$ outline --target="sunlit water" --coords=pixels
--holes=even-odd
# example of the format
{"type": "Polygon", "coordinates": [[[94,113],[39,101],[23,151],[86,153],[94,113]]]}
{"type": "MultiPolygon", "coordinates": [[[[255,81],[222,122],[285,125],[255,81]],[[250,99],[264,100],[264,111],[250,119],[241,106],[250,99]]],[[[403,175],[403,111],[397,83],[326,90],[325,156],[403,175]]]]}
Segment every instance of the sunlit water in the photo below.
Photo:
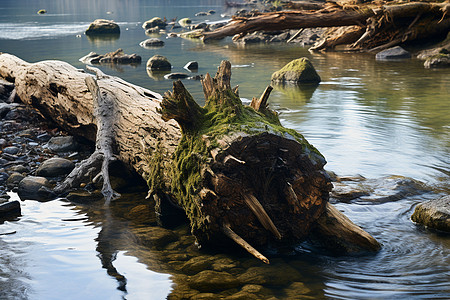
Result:
{"type": "MultiPolygon", "coordinates": [[[[237,265],[225,270],[237,277],[252,267],[277,277],[282,269],[289,275],[281,283],[267,277],[258,297],[286,299],[304,298],[363,299],[450,299],[450,236],[431,232],[416,226],[409,219],[416,204],[449,192],[450,156],[450,69],[426,70],[420,61],[376,62],[371,55],[334,53],[314,54],[294,45],[269,45],[236,46],[229,39],[205,45],[198,41],[160,36],[166,42],[163,48],[143,49],[138,44],[147,38],[140,24],[155,16],[174,18],[191,17],[194,22],[220,20],[225,9],[220,1],[111,1],[8,1],[0,2],[0,51],[10,53],[32,62],[48,59],[64,60],[80,68],[85,66],[77,60],[91,51],[102,54],[121,48],[127,53],[138,53],[144,61],[140,66],[99,67],[105,72],[161,93],[171,89],[172,82],[159,77],[149,78],[144,63],[155,54],[165,55],[172,64],[174,72],[187,72],[182,68],[188,61],[195,60],[199,62],[199,74],[214,73],[222,59],[230,60],[233,66],[232,84],[239,85],[240,94],[244,101],[260,95],[269,82],[271,74],[293,59],[305,56],[310,58],[322,78],[318,87],[275,87],[269,100],[271,107],[279,112],[283,125],[298,130],[323,153],[328,162],[326,168],[341,175],[360,174],[371,179],[393,174],[410,177],[427,183],[435,191],[411,196],[398,201],[379,204],[364,202],[336,205],[356,223],[372,234],[384,246],[378,254],[353,257],[332,257],[300,247],[290,255],[272,255],[271,266],[265,266],[251,258],[226,254],[218,258],[231,258],[237,265]],[[82,33],[95,18],[115,19],[121,27],[120,38],[89,39],[82,33]],[[205,17],[194,17],[195,12],[212,10],[218,13],[205,17]],[[47,9],[47,15],[35,14],[41,8],[47,9]]],[[[155,226],[154,220],[142,228],[123,216],[142,198],[119,200],[109,212],[100,207],[78,207],[63,201],[43,203],[28,201],[22,202],[23,217],[0,226],[0,299],[163,299],[168,295],[194,295],[198,293],[186,287],[195,274],[185,272],[182,267],[186,261],[195,257],[216,258],[217,255],[195,250],[185,228],[174,230],[177,239],[162,249],[145,244],[136,237],[141,229],[155,226]]],[[[187,80],[183,82],[199,103],[203,103],[200,82],[187,80]]],[[[243,285],[232,289],[214,290],[216,297],[225,297],[239,292],[243,285]]],[[[216,268],[210,264],[204,268],[216,268]]]]}

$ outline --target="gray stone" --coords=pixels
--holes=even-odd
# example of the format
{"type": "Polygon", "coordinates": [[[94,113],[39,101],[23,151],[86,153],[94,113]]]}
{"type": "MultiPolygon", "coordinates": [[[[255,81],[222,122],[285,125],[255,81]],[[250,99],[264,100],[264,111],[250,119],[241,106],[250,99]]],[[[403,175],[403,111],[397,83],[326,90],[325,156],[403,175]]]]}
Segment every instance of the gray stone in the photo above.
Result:
{"type": "Polygon", "coordinates": [[[157,38],[151,38],[141,42],[139,45],[144,48],[155,47],[160,47],[164,46],[165,42],[157,38]]]}
{"type": "Polygon", "coordinates": [[[51,197],[51,193],[48,190],[51,186],[48,180],[44,177],[30,176],[26,176],[19,184],[18,193],[19,197],[23,200],[47,200],[51,197]]]}
{"type": "Polygon", "coordinates": [[[292,61],[287,64],[281,69],[279,71],[272,73],[271,81],[285,83],[283,82],[300,83],[313,83],[318,84],[321,80],[320,76],[317,73],[311,62],[310,62],[308,58],[303,57],[292,61]]]}
{"type": "Polygon", "coordinates": [[[11,172],[24,173],[28,173],[30,171],[29,168],[23,165],[15,165],[10,167],[9,168],[8,166],[7,171],[13,173],[11,172]]]}
{"type": "Polygon", "coordinates": [[[191,70],[189,71],[198,70],[198,62],[196,61],[191,61],[187,63],[184,67],[184,69],[191,70]]]}
{"type": "Polygon", "coordinates": [[[417,205],[413,214],[410,219],[415,222],[423,225],[427,227],[447,232],[450,232],[450,195],[448,195],[443,197],[425,202],[417,205]]]}
{"type": "Polygon", "coordinates": [[[186,27],[192,23],[192,20],[188,18],[183,18],[178,21],[178,22],[182,27],[186,27]]]}
{"type": "Polygon", "coordinates": [[[53,137],[48,141],[47,146],[50,151],[59,153],[60,152],[67,152],[74,151],[77,149],[78,145],[73,136],[60,136],[56,137],[53,137]]]}
{"type": "Polygon", "coordinates": [[[4,147],[7,143],[7,141],[5,139],[1,138],[0,139],[0,147],[4,147]]]}
{"type": "Polygon", "coordinates": [[[382,51],[376,54],[376,59],[379,60],[402,59],[406,59],[411,58],[411,53],[405,50],[401,47],[399,46],[395,46],[397,47],[390,48],[382,51]]]}
{"type": "Polygon", "coordinates": [[[159,55],[155,55],[149,59],[146,66],[148,68],[146,69],[155,70],[171,70],[171,65],[167,58],[163,56],[159,55]]]}
{"type": "Polygon", "coordinates": [[[16,155],[22,151],[17,147],[15,146],[10,146],[8,147],[7,147],[3,149],[3,153],[11,154],[12,155],[16,155]]]}
{"type": "Polygon", "coordinates": [[[55,157],[47,160],[42,163],[39,167],[36,172],[36,175],[44,177],[53,177],[65,175],[69,174],[73,169],[75,166],[73,162],[67,159],[55,157]]]}
{"type": "Polygon", "coordinates": [[[6,183],[6,182],[9,177],[9,175],[5,172],[0,172],[0,186],[6,183]]]}
{"type": "Polygon", "coordinates": [[[69,201],[76,203],[89,203],[101,200],[103,197],[102,193],[100,191],[96,191],[92,193],[87,191],[82,190],[80,191],[74,191],[69,193],[66,197],[69,201]]]}
{"type": "Polygon", "coordinates": [[[142,27],[146,30],[157,27],[161,29],[162,29],[166,28],[167,24],[167,23],[162,20],[162,19],[158,17],[155,17],[143,23],[142,27]]]}
{"type": "Polygon", "coordinates": [[[6,182],[7,186],[10,188],[15,187],[13,186],[18,186],[19,183],[23,180],[25,176],[22,175],[22,174],[15,172],[11,174],[6,182]]]}
{"type": "Polygon", "coordinates": [[[91,23],[89,27],[84,34],[89,35],[94,35],[113,34],[120,34],[120,28],[117,24],[112,21],[107,20],[103,19],[98,19],[91,23]]]}
{"type": "Polygon", "coordinates": [[[164,75],[165,80],[166,79],[170,79],[174,80],[179,79],[184,79],[189,77],[189,75],[184,73],[172,73],[164,75]]]}
{"type": "Polygon", "coordinates": [[[13,216],[19,216],[21,213],[21,207],[19,201],[10,201],[12,202],[8,202],[0,204],[0,219],[13,216]]]}
{"type": "Polygon", "coordinates": [[[208,16],[209,15],[208,12],[199,12],[194,15],[196,16],[208,16]]]}
{"type": "Polygon", "coordinates": [[[208,25],[204,22],[201,23],[192,25],[191,28],[191,30],[204,29],[208,27],[208,25]]]}
{"type": "Polygon", "coordinates": [[[102,55],[98,54],[95,52],[91,52],[89,53],[78,60],[86,64],[99,64],[102,57],[102,55]]]}

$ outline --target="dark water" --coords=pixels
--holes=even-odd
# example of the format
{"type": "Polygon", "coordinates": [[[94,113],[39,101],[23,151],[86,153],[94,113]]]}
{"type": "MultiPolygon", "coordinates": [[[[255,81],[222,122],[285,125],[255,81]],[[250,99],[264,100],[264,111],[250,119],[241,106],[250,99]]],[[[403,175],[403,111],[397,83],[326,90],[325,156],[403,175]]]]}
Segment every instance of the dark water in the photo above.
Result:
{"type": "MultiPolygon", "coordinates": [[[[233,66],[232,84],[238,84],[244,101],[260,94],[269,83],[271,74],[293,59],[305,56],[311,59],[323,81],[315,88],[276,87],[270,98],[270,105],[279,112],[283,124],[300,132],[325,155],[328,169],[342,175],[358,174],[376,179],[389,175],[410,177],[426,183],[428,192],[409,193],[390,202],[372,202],[363,200],[349,204],[337,203],[337,207],[384,245],[378,254],[353,257],[331,257],[301,247],[288,255],[271,254],[271,265],[267,266],[246,256],[198,251],[184,226],[161,234],[169,240],[146,241],[145,235],[160,233],[153,218],[133,222],[128,212],[138,205],[148,206],[142,194],[125,197],[106,210],[100,204],[86,207],[78,207],[63,201],[40,203],[29,201],[22,202],[23,217],[0,226],[0,299],[164,299],[168,294],[175,299],[181,295],[211,299],[226,297],[245,299],[252,295],[258,299],[431,299],[450,299],[450,236],[431,232],[416,226],[409,219],[416,204],[449,193],[450,155],[450,70],[426,70],[420,61],[377,62],[370,55],[336,53],[310,54],[306,49],[291,45],[270,45],[236,46],[229,40],[205,45],[198,41],[160,36],[166,43],[163,48],[144,49],[137,44],[147,38],[140,24],[155,16],[174,18],[190,17],[195,23],[204,20],[217,21],[225,11],[221,1],[73,1],[48,1],[2,0],[0,4],[0,51],[10,53],[32,62],[48,59],[64,60],[80,68],[85,66],[77,60],[91,51],[103,54],[121,48],[127,53],[138,53],[144,61],[140,66],[100,67],[105,72],[161,93],[171,88],[171,81],[147,76],[145,61],[157,53],[166,56],[172,64],[174,72],[182,71],[186,61],[199,61],[199,74],[214,73],[222,59],[230,60],[233,66]],[[121,27],[120,39],[89,39],[82,33],[95,18],[114,19],[121,27]],[[238,286],[216,287],[212,282],[201,288],[192,281],[199,281],[198,273],[204,270],[225,272],[240,280],[238,286]],[[194,17],[195,12],[212,10],[218,13],[205,17],[194,17]],[[49,12],[44,15],[35,14],[42,7],[49,12]],[[191,266],[198,260],[202,262],[198,269],[191,266]]],[[[203,102],[200,82],[186,80],[185,85],[199,102],[203,102]]],[[[389,193],[389,182],[371,185],[371,194],[389,193]]]]}

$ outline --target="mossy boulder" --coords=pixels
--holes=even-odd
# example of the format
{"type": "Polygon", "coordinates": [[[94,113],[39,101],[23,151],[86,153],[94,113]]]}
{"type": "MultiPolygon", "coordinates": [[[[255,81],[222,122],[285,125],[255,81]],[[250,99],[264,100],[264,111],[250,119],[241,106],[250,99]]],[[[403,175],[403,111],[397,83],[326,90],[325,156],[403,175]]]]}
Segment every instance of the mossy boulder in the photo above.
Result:
{"type": "Polygon", "coordinates": [[[111,34],[120,34],[120,29],[119,25],[112,21],[103,19],[98,19],[91,23],[89,27],[84,34],[88,35],[92,35],[111,34]]]}
{"type": "Polygon", "coordinates": [[[159,55],[154,55],[154,56],[150,58],[147,62],[147,66],[146,64],[147,69],[149,69],[153,71],[155,70],[160,71],[170,71],[172,66],[171,65],[171,64],[166,57],[159,55]]]}
{"type": "Polygon", "coordinates": [[[415,222],[423,225],[427,227],[447,232],[450,232],[450,195],[437,199],[431,200],[421,204],[417,205],[413,214],[410,219],[415,222]]]}
{"type": "Polygon", "coordinates": [[[189,285],[190,287],[203,292],[219,291],[238,287],[242,284],[232,275],[226,272],[220,272],[209,270],[205,270],[189,278],[189,285]]]}
{"type": "Polygon", "coordinates": [[[146,30],[157,27],[161,29],[162,29],[166,28],[167,24],[167,23],[160,18],[159,17],[155,17],[143,23],[142,27],[146,30]]]}
{"type": "Polygon", "coordinates": [[[192,22],[192,20],[188,18],[183,18],[181,19],[180,19],[178,23],[183,27],[185,27],[189,26],[192,22]]]}
{"type": "Polygon", "coordinates": [[[274,82],[281,83],[289,82],[292,83],[313,83],[318,84],[321,80],[314,67],[308,58],[303,57],[292,61],[287,64],[280,70],[272,74],[271,80],[274,82]]]}

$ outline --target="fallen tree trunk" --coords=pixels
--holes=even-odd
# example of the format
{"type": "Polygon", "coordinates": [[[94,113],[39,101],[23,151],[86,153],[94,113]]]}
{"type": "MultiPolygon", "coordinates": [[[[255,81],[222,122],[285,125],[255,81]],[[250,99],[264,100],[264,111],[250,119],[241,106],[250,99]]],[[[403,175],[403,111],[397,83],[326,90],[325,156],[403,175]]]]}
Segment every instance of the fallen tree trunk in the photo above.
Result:
{"type": "MultiPolygon", "coordinates": [[[[22,101],[36,108],[47,118],[72,133],[97,142],[97,150],[90,159],[95,160],[99,172],[98,161],[103,159],[103,168],[113,155],[135,170],[148,182],[149,189],[157,204],[172,202],[182,207],[190,221],[192,231],[200,244],[221,243],[229,237],[260,259],[267,261],[251,244],[257,247],[269,244],[296,243],[305,239],[316,225],[319,218],[326,218],[329,214],[326,209],[331,183],[323,168],[325,161],[322,155],[297,132],[282,127],[276,114],[267,107],[267,101],[271,88],[267,89],[260,98],[253,99],[251,106],[243,106],[239,98],[237,88],[230,87],[231,63],[223,61],[215,77],[206,76],[202,82],[207,105],[199,107],[180,81],[174,82],[173,92],[166,93],[162,98],[157,94],[114,77],[98,74],[97,79],[63,62],[49,61],[29,64],[9,54],[0,54],[0,76],[15,83],[17,94],[22,101]]],[[[361,244],[361,249],[377,251],[378,243],[373,239],[371,247],[361,244]]],[[[67,187],[77,187],[81,181],[69,179],[67,187]]],[[[360,233],[354,225],[344,224],[349,231],[360,233]]],[[[113,195],[112,189],[107,186],[105,195],[107,199],[113,195]]],[[[56,191],[65,190],[59,186],[56,191]]],[[[103,179],[107,177],[103,169],[103,179]]],[[[353,243],[351,237],[347,243],[353,243]]]]}
{"type": "Polygon", "coordinates": [[[450,3],[434,3],[412,2],[407,4],[378,6],[370,5],[340,5],[336,3],[328,3],[318,10],[284,11],[259,14],[251,17],[234,17],[228,24],[213,31],[203,33],[203,42],[235,35],[234,41],[248,34],[256,31],[272,31],[290,29],[325,27],[332,27],[321,41],[319,41],[311,50],[333,49],[338,45],[349,45],[348,49],[357,50],[381,50],[385,48],[407,42],[436,37],[445,36],[450,28],[450,3]]]}

